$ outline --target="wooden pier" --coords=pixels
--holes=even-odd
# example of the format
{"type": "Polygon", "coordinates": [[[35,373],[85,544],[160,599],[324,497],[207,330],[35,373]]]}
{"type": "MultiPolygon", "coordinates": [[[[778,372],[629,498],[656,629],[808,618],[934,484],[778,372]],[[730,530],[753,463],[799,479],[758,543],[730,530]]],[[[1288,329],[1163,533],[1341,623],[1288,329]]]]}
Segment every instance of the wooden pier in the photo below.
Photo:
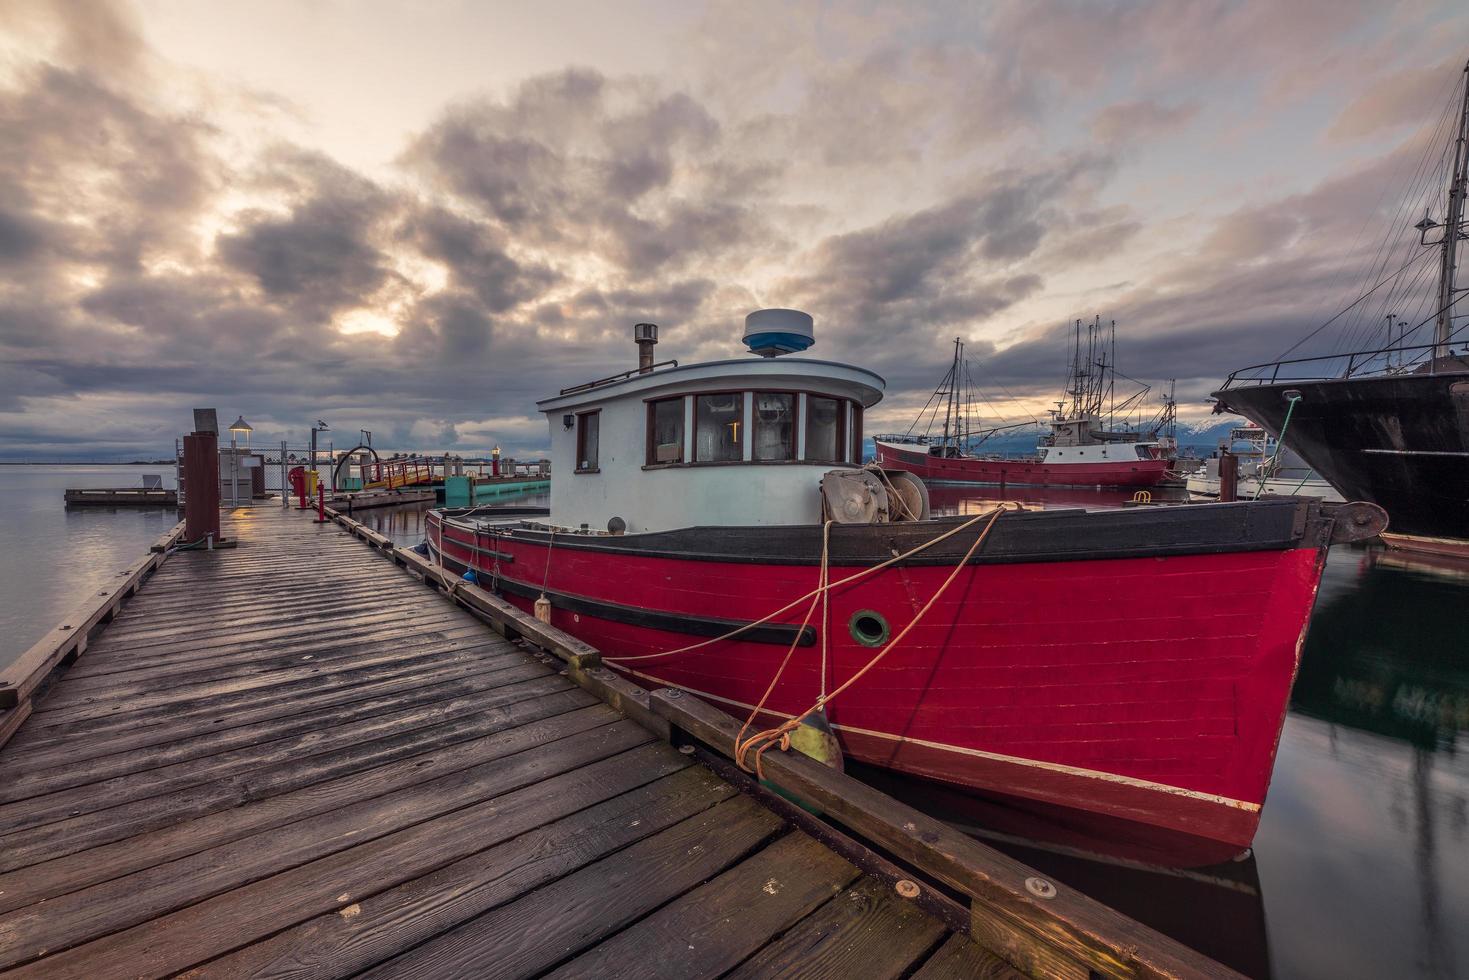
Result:
{"type": "Polygon", "coordinates": [[[329,498],[336,509],[349,515],[358,511],[377,508],[429,503],[433,504],[437,500],[438,494],[434,488],[406,488],[397,490],[339,490],[329,494],[329,498]]]}
{"type": "Polygon", "coordinates": [[[69,507],[88,506],[111,507],[121,506],[176,507],[178,503],[177,491],[173,489],[159,488],[128,487],[124,488],[104,488],[64,489],[65,504],[69,507]]]}
{"type": "Polygon", "coordinates": [[[326,525],[299,511],[260,507],[234,511],[224,532],[240,544],[234,552],[170,551],[171,538],[125,577],[128,583],[0,676],[0,786],[0,971],[10,977],[223,976],[759,977],[815,974],[869,977],[1232,976],[1226,969],[852,779],[796,754],[767,753],[767,777],[826,814],[821,820],[765,790],[727,761],[737,723],[692,697],[666,691],[650,695],[599,666],[598,653],[335,512],[326,525]]]}

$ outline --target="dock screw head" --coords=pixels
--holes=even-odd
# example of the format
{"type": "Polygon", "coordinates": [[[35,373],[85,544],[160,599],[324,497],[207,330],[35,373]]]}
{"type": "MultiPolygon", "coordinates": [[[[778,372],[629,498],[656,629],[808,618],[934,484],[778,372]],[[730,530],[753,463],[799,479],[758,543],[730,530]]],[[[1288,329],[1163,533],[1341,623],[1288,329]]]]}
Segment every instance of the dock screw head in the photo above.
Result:
{"type": "Polygon", "coordinates": [[[695,751],[695,747],[690,744],[687,744],[679,746],[678,750],[681,754],[688,755],[692,755],[695,751]]]}
{"type": "Polygon", "coordinates": [[[896,892],[902,897],[906,899],[916,899],[920,893],[920,888],[918,884],[908,879],[900,879],[894,885],[896,892]]]}
{"type": "Polygon", "coordinates": [[[664,689],[664,696],[669,699],[678,699],[683,697],[684,693],[681,689],[673,688],[664,689]]]}
{"type": "Polygon", "coordinates": [[[1054,898],[1057,894],[1057,890],[1054,884],[1043,878],[1032,876],[1025,879],[1025,886],[1028,892],[1039,898],[1046,899],[1054,898]]]}

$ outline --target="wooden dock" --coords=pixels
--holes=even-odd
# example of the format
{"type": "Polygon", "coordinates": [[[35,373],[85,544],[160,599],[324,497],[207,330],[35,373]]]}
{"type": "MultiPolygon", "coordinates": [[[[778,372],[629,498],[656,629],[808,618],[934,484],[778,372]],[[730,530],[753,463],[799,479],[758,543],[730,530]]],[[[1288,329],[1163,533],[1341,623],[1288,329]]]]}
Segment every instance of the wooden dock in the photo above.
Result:
{"type": "Polygon", "coordinates": [[[423,559],[339,514],[322,526],[298,510],[263,507],[234,511],[225,528],[238,550],[155,552],[121,598],[67,644],[51,636],[0,679],[0,743],[0,843],[0,969],[6,977],[296,976],[690,977],[836,975],[922,978],[1036,976],[1232,976],[1222,967],[853,780],[799,755],[767,754],[767,775],[828,814],[821,821],[766,791],[726,762],[734,721],[679,691],[648,695],[600,667],[596,652],[468,584],[443,579],[423,559]]]}
{"type": "Polygon", "coordinates": [[[176,507],[178,503],[177,491],[173,489],[132,487],[122,488],[102,488],[64,489],[65,504],[69,507],[86,506],[101,506],[110,507],[123,506],[176,507]]]}
{"type": "Polygon", "coordinates": [[[376,508],[428,503],[433,504],[437,499],[437,491],[432,488],[406,488],[393,490],[338,490],[328,495],[333,507],[349,515],[358,511],[376,508]]]}

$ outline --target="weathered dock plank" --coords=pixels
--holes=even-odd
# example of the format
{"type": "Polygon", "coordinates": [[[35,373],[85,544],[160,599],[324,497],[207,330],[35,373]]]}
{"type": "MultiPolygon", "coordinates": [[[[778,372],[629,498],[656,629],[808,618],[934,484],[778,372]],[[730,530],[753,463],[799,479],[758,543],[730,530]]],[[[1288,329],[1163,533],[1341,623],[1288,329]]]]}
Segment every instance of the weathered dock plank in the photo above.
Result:
{"type": "MultiPolygon", "coordinates": [[[[875,976],[1008,976],[1011,965],[954,930],[959,916],[936,917],[867,870],[820,842],[830,838],[731,778],[710,756],[677,751],[665,737],[698,730],[699,720],[602,669],[597,651],[518,612],[482,590],[440,578],[432,566],[357,526],[316,525],[298,511],[263,508],[232,514],[225,533],[241,542],[232,552],[152,552],[147,587],[101,611],[82,644],[34,658],[46,671],[0,719],[16,729],[0,760],[0,971],[19,977],[204,976],[699,976],[823,973],[875,976]],[[381,555],[452,594],[424,587],[381,555]]],[[[1016,925],[995,925],[997,946],[1030,968],[1075,963],[1074,937],[1058,929],[1063,948],[1046,956],[1012,950],[1016,925]]],[[[1104,961],[1116,975],[1162,975],[1119,957],[1104,961]]],[[[1202,958],[1166,975],[1219,975],[1202,958]]],[[[1156,937],[1140,929],[1126,941],[1148,943],[1156,937]]]]}

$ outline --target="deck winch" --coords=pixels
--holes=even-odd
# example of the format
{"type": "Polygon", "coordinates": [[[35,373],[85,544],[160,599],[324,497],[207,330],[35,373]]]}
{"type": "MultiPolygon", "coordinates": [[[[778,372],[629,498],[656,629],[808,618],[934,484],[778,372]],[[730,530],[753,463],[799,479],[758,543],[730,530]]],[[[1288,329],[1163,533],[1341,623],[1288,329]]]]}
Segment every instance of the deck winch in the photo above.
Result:
{"type": "Polygon", "coordinates": [[[844,469],[828,471],[820,481],[824,513],[828,519],[841,524],[869,524],[924,520],[930,516],[929,493],[922,481],[907,472],[869,466],[861,469],[844,469]]]}

